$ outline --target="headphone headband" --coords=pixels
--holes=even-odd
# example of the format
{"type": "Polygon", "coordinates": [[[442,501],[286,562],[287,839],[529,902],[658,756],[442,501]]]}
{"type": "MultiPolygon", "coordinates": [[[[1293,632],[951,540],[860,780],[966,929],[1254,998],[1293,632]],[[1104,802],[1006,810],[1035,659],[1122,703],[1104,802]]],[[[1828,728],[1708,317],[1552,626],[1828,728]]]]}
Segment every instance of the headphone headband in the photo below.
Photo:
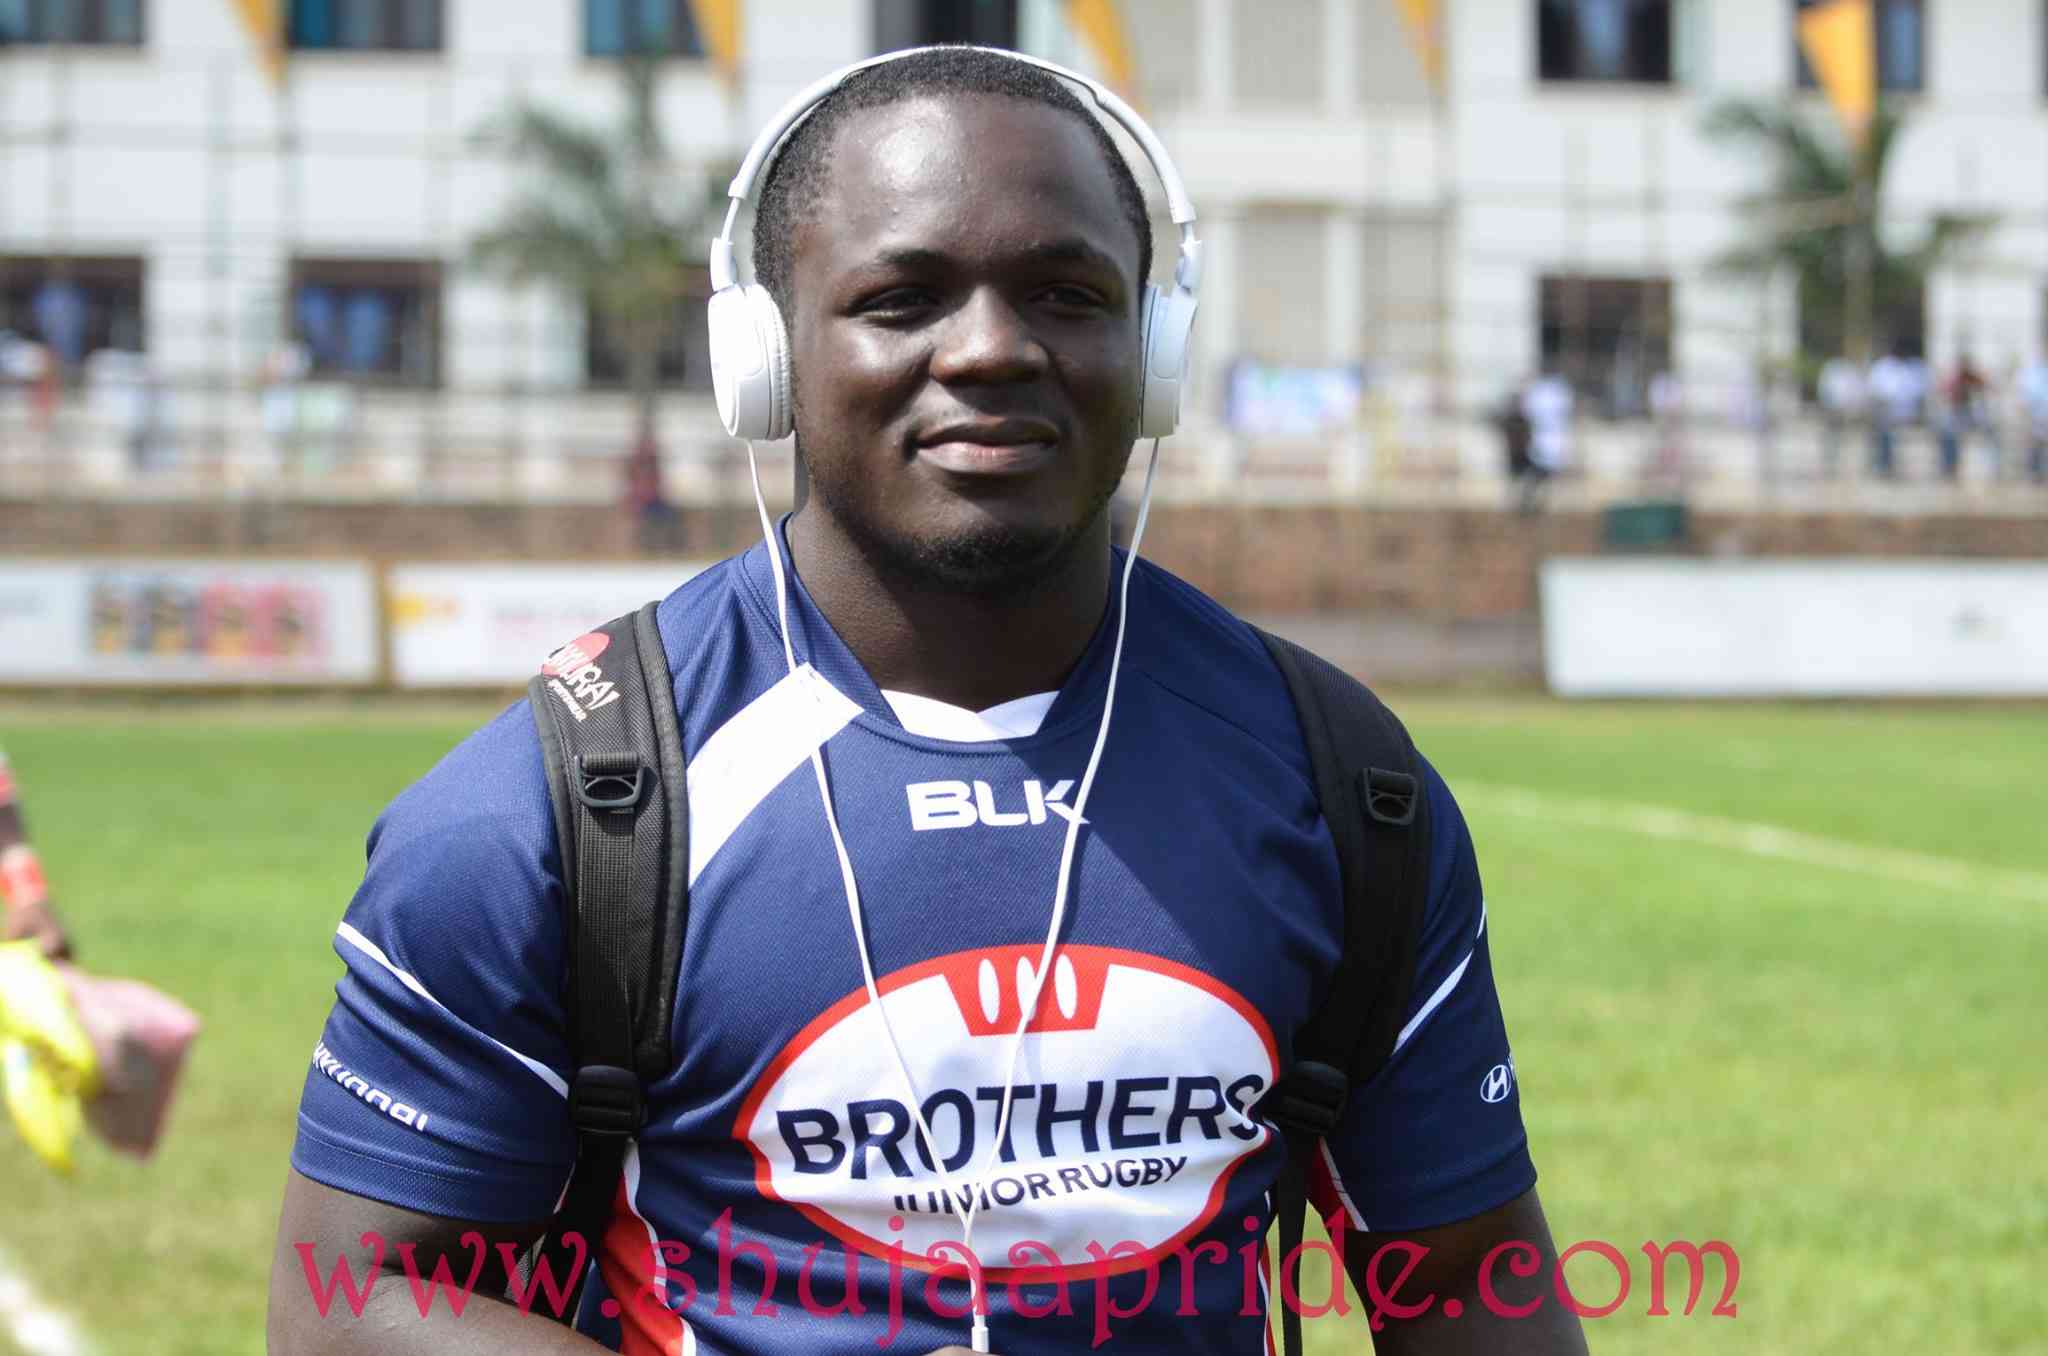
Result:
{"type": "Polygon", "coordinates": [[[1137,140],[1165,189],[1172,221],[1181,228],[1180,258],[1175,279],[1190,292],[1198,290],[1201,272],[1199,243],[1192,232],[1196,214],[1178,171],[1157,135],[1125,101],[1098,82],[1055,63],[1007,49],[948,45],[905,49],[849,64],[809,85],[785,103],[754,141],[728,188],[729,204],[723,227],[712,243],[710,266],[713,288],[731,287],[737,280],[731,237],[740,207],[752,196],[757,181],[789,132],[853,74],[882,64],[936,50],[973,50],[987,52],[1030,65],[1086,89],[1099,108],[1137,140]]]}
{"type": "MultiPolygon", "coordinates": [[[[711,242],[709,269],[714,289],[707,315],[714,394],[727,431],[742,438],[774,440],[790,435],[794,426],[790,347],[787,326],[773,297],[759,284],[739,284],[732,235],[739,213],[780,144],[801,121],[857,71],[924,52],[957,48],[924,46],[851,64],[812,84],[786,103],[753,143],[728,189],[730,200],[721,232],[711,242]]],[[[1194,233],[1194,211],[1176,168],[1155,133],[1124,101],[1098,83],[1050,62],[1000,48],[971,48],[1031,65],[1087,90],[1099,109],[1136,139],[1165,188],[1171,214],[1181,234],[1174,286],[1163,289],[1144,279],[1140,305],[1139,434],[1156,438],[1175,431],[1188,369],[1189,343],[1202,269],[1201,246],[1194,233]]]]}

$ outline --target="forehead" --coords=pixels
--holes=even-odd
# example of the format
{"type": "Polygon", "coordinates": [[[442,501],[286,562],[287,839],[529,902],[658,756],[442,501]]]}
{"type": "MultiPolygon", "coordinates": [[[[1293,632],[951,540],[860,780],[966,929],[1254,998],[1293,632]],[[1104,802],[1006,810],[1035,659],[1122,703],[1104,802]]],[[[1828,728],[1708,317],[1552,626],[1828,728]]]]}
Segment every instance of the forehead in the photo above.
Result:
{"type": "Polygon", "coordinates": [[[920,97],[853,113],[835,129],[825,153],[826,172],[814,210],[805,213],[794,244],[798,267],[854,267],[880,250],[912,245],[965,255],[1077,235],[1136,272],[1138,248],[1101,145],[1073,112],[1005,96],[942,95],[920,97]]]}

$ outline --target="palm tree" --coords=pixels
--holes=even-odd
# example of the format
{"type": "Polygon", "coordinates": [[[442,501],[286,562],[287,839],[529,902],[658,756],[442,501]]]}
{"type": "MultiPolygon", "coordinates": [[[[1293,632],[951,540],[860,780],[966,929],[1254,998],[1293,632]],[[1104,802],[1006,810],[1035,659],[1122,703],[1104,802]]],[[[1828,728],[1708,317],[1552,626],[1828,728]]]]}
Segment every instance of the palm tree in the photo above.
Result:
{"type": "Polygon", "coordinates": [[[589,126],[545,106],[523,101],[486,126],[479,139],[527,173],[522,190],[498,221],[470,244],[473,263],[513,283],[547,283],[588,302],[607,331],[618,338],[624,351],[628,386],[635,404],[638,442],[651,443],[660,391],[659,361],[664,341],[702,269],[713,191],[709,177],[679,173],[666,148],[655,105],[659,63],[651,57],[630,56],[619,61],[627,101],[623,125],[615,130],[589,126]]]}
{"type": "Polygon", "coordinates": [[[1859,146],[1790,107],[1738,100],[1717,105],[1704,124],[1707,135],[1766,157],[1772,164],[1770,188],[1740,201],[1752,228],[1748,240],[1714,261],[1721,271],[1762,278],[1787,270],[1797,279],[1801,337],[1810,361],[1841,353],[1867,361],[1878,338],[1898,339],[1905,330],[1919,329],[1919,309],[1928,277],[1993,223],[1989,216],[1949,212],[1935,213],[1915,244],[1902,248],[1888,243],[1883,226],[1883,180],[1903,126],[1903,118],[1881,105],[1859,146]]]}

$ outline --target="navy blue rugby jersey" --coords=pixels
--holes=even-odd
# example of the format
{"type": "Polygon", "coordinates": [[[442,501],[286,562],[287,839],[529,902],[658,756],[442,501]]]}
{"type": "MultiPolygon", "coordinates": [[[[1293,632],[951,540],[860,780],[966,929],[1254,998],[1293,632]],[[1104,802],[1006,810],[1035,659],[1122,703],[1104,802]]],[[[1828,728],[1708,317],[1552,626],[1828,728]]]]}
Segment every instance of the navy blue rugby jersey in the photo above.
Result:
{"type": "MultiPolygon", "coordinates": [[[[674,1019],[675,1069],[651,1089],[651,1115],[627,1164],[581,1327],[623,1353],[924,1352],[966,1339],[962,1282],[954,1204],[979,1195],[971,1246],[986,1275],[994,1348],[1011,1356],[1072,1351],[1103,1336],[1127,1351],[1252,1353],[1265,1349],[1269,1285],[1260,1250],[1284,1147],[1249,1111],[1276,1076],[1338,959],[1341,909],[1337,864],[1285,683],[1252,630],[1188,585],[1148,562],[1138,565],[1112,726],[1078,844],[1068,919],[1038,1017],[1022,1043],[1008,1127],[997,1129],[1011,1039],[1048,924],[1062,839],[1100,718],[1115,632],[1114,608],[1032,734],[969,743],[912,734],[794,580],[789,605],[799,672],[786,672],[765,546],[695,576],[659,606],[689,763],[691,905],[674,1019]],[[808,755],[820,746],[862,900],[874,968],[933,1139],[915,1130],[908,1090],[866,995],[842,883],[808,755]]],[[[573,1162],[559,864],[532,715],[522,701],[465,741],[389,807],[370,834],[367,871],[335,941],[346,968],[304,1088],[293,1165],[331,1187],[437,1215],[504,1222],[548,1215],[573,1162]]],[[[1450,792],[1430,770],[1434,849],[1413,1009],[1392,1062],[1353,1101],[1314,1172],[1322,1205],[1359,1229],[1404,1230],[1454,1222],[1514,1199],[1533,1184],[1471,842],[1450,792]]]]}

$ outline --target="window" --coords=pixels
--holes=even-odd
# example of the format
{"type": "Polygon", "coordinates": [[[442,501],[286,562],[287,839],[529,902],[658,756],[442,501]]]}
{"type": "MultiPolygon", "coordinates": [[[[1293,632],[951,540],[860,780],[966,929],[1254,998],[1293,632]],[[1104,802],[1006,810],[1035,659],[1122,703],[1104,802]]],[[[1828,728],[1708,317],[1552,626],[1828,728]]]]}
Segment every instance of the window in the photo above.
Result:
{"type": "Polygon", "coordinates": [[[965,43],[1004,48],[1018,47],[1018,0],[875,0],[874,31],[878,53],[937,43],[965,43]]]}
{"type": "Polygon", "coordinates": [[[0,46],[11,44],[68,44],[126,46],[140,45],[143,39],[142,0],[0,0],[0,46]]]}
{"type": "Polygon", "coordinates": [[[1309,367],[1330,363],[1326,318],[1329,304],[1325,212],[1316,208],[1276,204],[1248,205],[1238,229],[1240,275],[1257,283],[1241,289],[1239,296],[1239,333],[1235,336],[1242,356],[1274,366],[1309,367]]]}
{"type": "Polygon", "coordinates": [[[1673,81],[1672,0],[1538,0],[1538,76],[1543,81],[1665,83],[1673,81]]]}
{"type": "Polygon", "coordinates": [[[585,53],[597,57],[618,57],[629,52],[678,57],[698,57],[704,54],[690,0],[584,0],[585,53]]]}
{"type": "MultiPolygon", "coordinates": [[[[1925,6],[1922,0],[1873,0],[1879,86],[1882,91],[1915,92],[1924,89],[1925,41],[1925,6]]],[[[1794,45],[1798,88],[1815,89],[1818,84],[1794,28],[1794,45]]],[[[1795,12],[1809,7],[1809,0],[1795,0],[1795,12]]]]}
{"type": "Polygon", "coordinates": [[[434,386],[439,380],[441,267],[438,263],[410,261],[334,261],[300,260],[292,268],[290,321],[296,338],[306,347],[313,374],[370,380],[415,387],[434,386]]]}
{"type": "Polygon", "coordinates": [[[138,258],[0,258],[0,332],[10,332],[44,343],[67,366],[76,366],[91,354],[108,348],[140,353],[144,344],[143,309],[144,264],[138,258]]]}
{"type": "Polygon", "coordinates": [[[1549,276],[1540,280],[1541,353],[1544,370],[1561,372],[1590,405],[1612,419],[1645,413],[1650,380],[1671,366],[1672,288],[1669,280],[1549,276]]]}
{"type": "MultiPolygon", "coordinates": [[[[711,391],[708,335],[707,304],[711,291],[707,272],[700,274],[663,338],[658,360],[658,379],[664,388],[698,391],[711,391]]],[[[625,348],[594,307],[587,312],[586,371],[591,387],[621,387],[629,380],[629,365],[625,348]]]]}
{"type": "Polygon", "coordinates": [[[296,50],[385,51],[439,51],[443,42],[443,0],[290,0],[288,34],[290,46],[296,50]]]}

